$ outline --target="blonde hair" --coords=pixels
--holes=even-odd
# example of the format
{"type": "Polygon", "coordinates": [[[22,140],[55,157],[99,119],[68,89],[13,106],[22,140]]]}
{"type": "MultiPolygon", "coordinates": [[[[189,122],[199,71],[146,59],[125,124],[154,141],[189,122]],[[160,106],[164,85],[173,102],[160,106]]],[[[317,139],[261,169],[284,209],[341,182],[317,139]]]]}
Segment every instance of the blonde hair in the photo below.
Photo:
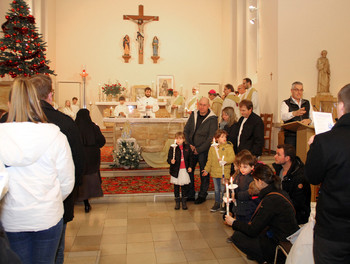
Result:
{"type": "Polygon", "coordinates": [[[233,108],[231,107],[226,107],[221,111],[228,115],[229,119],[228,124],[227,122],[228,127],[231,127],[236,121],[237,123],[237,118],[233,108]]]}
{"type": "Polygon", "coordinates": [[[177,138],[181,138],[185,140],[185,136],[183,132],[177,132],[175,135],[175,140],[177,138]]]}
{"type": "Polygon", "coordinates": [[[36,90],[33,85],[28,78],[19,77],[14,80],[10,94],[9,103],[9,113],[8,117],[7,122],[26,122],[30,121],[35,123],[42,122],[47,122],[47,119],[40,105],[36,90]]]}

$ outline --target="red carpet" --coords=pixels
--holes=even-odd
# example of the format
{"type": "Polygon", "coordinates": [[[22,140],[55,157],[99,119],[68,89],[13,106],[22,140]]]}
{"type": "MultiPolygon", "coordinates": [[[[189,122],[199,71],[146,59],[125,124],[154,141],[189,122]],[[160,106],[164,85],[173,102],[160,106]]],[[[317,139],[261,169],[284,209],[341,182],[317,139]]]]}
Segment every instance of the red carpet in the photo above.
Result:
{"type": "MultiPolygon", "coordinates": [[[[166,176],[126,176],[118,177],[102,177],[102,188],[105,194],[122,194],[145,193],[162,193],[173,192],[173,184],[170,184],[170,176],[168,175],[166,176]]],[[[200,182],[199,176],[195,175],[195,190],[199,192],[200,182]]],[[[214,190],[212,179],[210,179],[210,184],[209,189],[210,191],[214,190]]]]}
{"type": "Polygon", "coordinates": [[[105,146],[101,148],[101,162],[113,162],[113,158],[112,154],[113,150],[113,146],[105,146]]]}

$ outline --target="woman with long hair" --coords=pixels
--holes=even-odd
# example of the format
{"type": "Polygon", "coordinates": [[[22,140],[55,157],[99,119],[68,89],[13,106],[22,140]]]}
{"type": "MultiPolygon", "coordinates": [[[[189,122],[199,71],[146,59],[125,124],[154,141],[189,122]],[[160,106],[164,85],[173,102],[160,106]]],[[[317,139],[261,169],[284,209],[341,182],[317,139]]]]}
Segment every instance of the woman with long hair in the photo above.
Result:
{"type": "Polygon", "coordinates": [[[92,121],[88,109],[80,109],[77,114],[75,121],[77,125],[81,135],[85,151],[86,162],[85,163],[85,167],[82,178],[82,184],[79,188],[78,201],[84,201],[85,209],[86,214],[91,210],[91,206],[88,199],[94,197],[99,197],[103,196],[103,192],[101,187],[100,166],[100,149],[104,146],[106,142],[105,138],[101,132],[99,127],[92,121]]]}
{"type": "Polygon", "coordinates": [[[260,263],[267,261],[268,263],[273,262],[275,250],[279,242],[283,241],[287,241],[287,237],[296,232],[299,228],[296,220],[294,208],[287,193],[281,189],[281,181],[279,176],[275,175],[270,167],[264,164],[257,164],[252,175],[256,186],[260,191],[259,197],[261,201],[251,219],[249,223],[237,221],[229,215],[225,217],[227,224],[231,226],[235,231],[231,239],[234,244],[242,251],[246,254],[248,259],[255,260],[260,263]]]}
{"type": "Polygon", "coordinates": [[[237,118],[233,108],[231,107],[226,107],[222,109],[222,117],[223,123],[219,125],[223,126],[222,130],[223,129],[228,133],[227,140],[228,141],[232,143],[234,143],[234,140],[233,140],[231,131],[233,130],[234,126],[237,122],[237,118]],[[231,137],[230,135],[231,133],[231,137]]]}
{"type": "Polygon", "coordinates": [[[20,258],[23,263],[54,263],[56,253],[63,225],[63,201],[72,191],[74,184],[74,166],[69,145],[66,138],[56,125],[48,123],[38,100],[36,90],[27,78],[20,77],[15,79],[10,93],[8,118],[6,123],[0,124],[0,161],[5,164],[9,179],[9,185],[8,192],[2,201],[1,220],[9,240],[11,248],[20,258]]]}

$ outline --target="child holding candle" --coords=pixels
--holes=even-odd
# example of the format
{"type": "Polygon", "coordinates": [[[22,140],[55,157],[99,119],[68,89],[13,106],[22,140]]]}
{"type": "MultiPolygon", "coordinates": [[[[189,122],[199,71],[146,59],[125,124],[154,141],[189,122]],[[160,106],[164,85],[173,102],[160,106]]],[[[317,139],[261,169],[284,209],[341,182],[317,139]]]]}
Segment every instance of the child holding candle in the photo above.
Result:
{"type": "Polygon", "coordinates": [[[220,129],[218,129],[214,137],[215,141],[219,144],[217,146],[214,144],[210,147],[208,155],[208,159],[205,167],[203,172],[203,176],[207,176],[209,173],[213,179],[215,191],[215,202],[213,206],[210,211],[215,212],[219,210],[222,202],[222,196],[225,187],[224,184],[227,183],[230,177],[230,171],[231,165],[235,158],[235,154],[233,149],[233,145],[229,142],[227,142],[227,131],[220,129]]]}
{"type": "Polygon", "coordinates": [[[176,146],[169,149],[167,162],[170,164],[170,173],[171,177],[170,182],[174,184],[175,207],[175,211],[180,209],[180,187],[181,185],[182,201],[182,209],[187,211],[187,203],[186,205],[188,187],[190,182],[190,178],[188,173],[192,171],[193,161],[193,153],[189,145],[185,141],[185,137],[183,132],[177,132],[175,135],[176,146]]]}
{"type": "Polygon", "coordinates": [[[233,182],[238,185],[232,194],[232,199],[236,202],[233,207],[233,213],[235,213],[237,220],[248,223],[255,210],[257,205],[252,199],[248,191],[250,183],[253,182],[252,172],[256,163],[256,159],[251,153],[243,154],[240,159],[239,172],[235,178],[233,182]]]}

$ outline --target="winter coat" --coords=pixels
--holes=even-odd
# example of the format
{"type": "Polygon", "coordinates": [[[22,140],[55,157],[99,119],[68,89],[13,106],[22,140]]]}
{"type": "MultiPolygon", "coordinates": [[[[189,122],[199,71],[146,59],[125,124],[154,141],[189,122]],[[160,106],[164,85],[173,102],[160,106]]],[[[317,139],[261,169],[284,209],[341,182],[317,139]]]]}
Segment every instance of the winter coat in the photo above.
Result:
{"type": "MultiPolygon", "coordinates": [[[[230,178],[231,165],[235,159],[235,154],[233,150],[233,147],[231,143],[225,143],[227,144],[219,145],[218,147],[218,151],[219,157],[221,160],[223,155],[224,157],[224,161],[225,159],[226,163],[224,166],[224,170],[225,178],[228,179],[230,178]]],[[[222,178],[222,168],[219,163],[216,151],[214,147],[212,146],[209,150],[207,164],[206,162],[205,171],[209,172],[211,177],[216,178],[222,178]]]]}
{"type": "MultiPolygon", "coordinates": [[[[71,150],[75,168],[75,185],[76,187],[80,185],[85,163],[85,159],[84,148],[81,139],[79,131],[74,121],[68,116],[59,111],[54,109],[47,101],[41,100],[41,106],[47,118],[49,123],[52,123],[58,126],[63,134],[66,136],[71,150]]],[[[64,214],[63,218],[65,224],[66,223],[73,220],[74,216],[74,197],[73,192],[64,200],[64,214]]]]}
{"type": "Polygon", "coordinates": [[[253,178],[251,174],[251,173],[244,175],[240,173],[238,173],[233,183],[237,184],[239,186],[234,190],[237,206],[233,206],[233,212],[238,215],[243,216],[252,216],[257,206],[255,202],[252,199],[248,192],[249,186],[252,181],[253,183],[253,178]]]}
{"type": "MultiPolygon", "coordinates": [[[[171,160],[173,159],[173,149],[174,148],[170,147],[168,154],[167,162],[171,165],[169,171],[170,175],[176,178],[178,178],[178,174],[180,169],[181,157],[181,151],[179,146],[178,145],[175,149],[175,164],[171,164],[171,160]]],[[[183,152],[186,169],[187,172],[188,168],[192,168],[193,166],[193,153],[189,145],[185,143],[183,143],[183,152]]]]}
{"type": "Polygon", "coordinates": [[[209,109],[209,115],[205,118],[196,131],[196,124],[197,120],[198,110],[193,111],[190,116],[184,128],[184,132],[187,143],[196,147],[197,152],[200,153],[207,152],[209,149],[213,138],[215,133],[218,128],[218,119],[216,115],[209,109]]]}
{"type": "Polygon", "coordinates": [[[241,150],[246,149],[250,151],[254,155],[257,157],[262,155],[262,151],[264,144],[264,124],[261,117],[252,112],[244,124],[243,127],[240,138],[240,143],[237,147],[239,131],[244,118],[243,115],[239,120],[237,124],[234,128],[232,132],[229,136],[229,138],[232,138],[234,142],[233,142],[235,149],[235,153],[239,153],[241,150]]]}
{"type": "Polygon", "coordinates": [[[319,236],[328,240],[335,241],[342,241],[348,243],[350,234],[350,141],[350,112],[341,117],[330,131],[316,135],[308,153],[305,168],[305,175],[311,184],[322,184],[320,188],[320,193],[316,208],[316,218],[315,233],[319,236]]]}
{"type": "Polygon", "coordinates": [[[257,212],[253,216],[250,224],[238,221],[234,221],[232,228],[235,230],[240,231],[253,238],[256,237],[267,228],[272,239],[276,244],[280,241],[287,241],[286,238],[298,230],[299,228],[297,224],[293,207],[285,198],[289,199],[288,195],[285,191],[277,190],[273,185],[269,185],[261,190],[259,196],[261,200],[261,204],[260,208],[257,208],[257,212]],[[286,197],[284,198],[276,194],[269,194],[272,192],[277,192],[286,197]]]}
{"type": "MultiPolygon", "coordinates": [[[[311,190],[309,182],[306,179],[304,175],[304,165],[300,158],[296,157],[287,173],[282,180],[282,189],[286,191],[289,195],[296,211],[296,218],[298,224],[303,224],[307,223],[310,214],[311,190]]],[[[282,169],[281,165],[274,163],[272,165],[275,170],[277,175],[279,175],[282,169]]]]}
{"type": "Polygon", "coordinates": [[[9,189],[2,202],[1,220],[6,231],[11,232],[38,231],[45,230],[57,224],[63,216],[63,201],[72,191],[74,184],[74,166],[70,149],[67,139],[55,124],[24,122],[0,123],[0,159],[7,167],[6,169],[9,176],[9,189]]]}

